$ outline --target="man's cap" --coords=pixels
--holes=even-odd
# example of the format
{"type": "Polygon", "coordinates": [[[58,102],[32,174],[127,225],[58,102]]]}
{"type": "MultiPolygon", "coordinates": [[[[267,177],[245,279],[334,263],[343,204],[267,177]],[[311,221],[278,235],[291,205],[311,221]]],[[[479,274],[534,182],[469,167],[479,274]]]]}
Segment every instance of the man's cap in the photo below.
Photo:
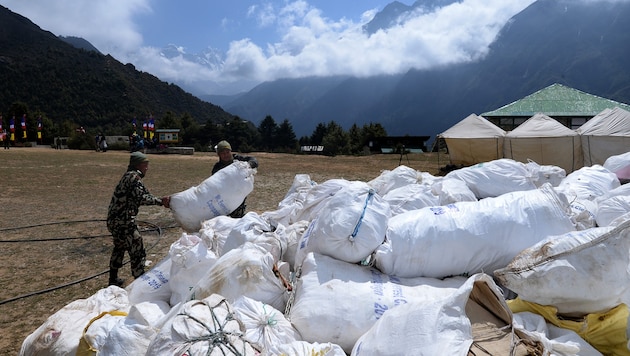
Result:
{"type": "Polygon", "coordinates": [[[216,152],[219,152],[223,150],[227,149],[231,151],[231,146],[228,141],[222,140],[216,146],[216,152]]]}
{"type": "Polygon", "coordinates": [[[138,151],[131,153],[130,158],[130,162],[128,163],[132,166],[135,166],[142,163],[146,162],[150,162],[149,161],[146,155],[138,151]]]}

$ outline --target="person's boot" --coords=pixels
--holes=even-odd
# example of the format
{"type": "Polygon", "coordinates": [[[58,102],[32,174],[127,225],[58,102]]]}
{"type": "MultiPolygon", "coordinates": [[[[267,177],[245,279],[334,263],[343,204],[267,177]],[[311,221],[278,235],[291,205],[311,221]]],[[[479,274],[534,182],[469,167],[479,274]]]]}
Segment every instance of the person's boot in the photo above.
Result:
{"type": "Polygon", "coordinates": [[[107,285],[114,285],[120,287],[124,284],[124,279],[118,278],[118,269],[116,269],[110,268],[109,275],[109,284],[107,285]]]}

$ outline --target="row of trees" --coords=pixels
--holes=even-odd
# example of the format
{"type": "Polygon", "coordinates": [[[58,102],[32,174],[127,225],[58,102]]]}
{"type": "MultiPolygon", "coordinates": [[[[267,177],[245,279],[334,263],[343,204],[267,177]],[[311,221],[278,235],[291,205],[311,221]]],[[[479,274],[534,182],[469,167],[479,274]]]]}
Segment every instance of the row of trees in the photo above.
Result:
{"type": "MultiPolygon", "coordinates": [[[[228,140],[236,151],[244,152],[259,151],[270,152],[299,153],[301,146],[324,146],[324,154],[334,155],[341,154],[362,154],[367,143],[373,138],[387,136],[386,130],[379,123],[371,123],[360,127],[355,124],[347,131],[333,121],[318,124],[311,135],[297,138],[290,122],[286,119],[279,123],[271,116],[266,116],[258,126],[238,117],[219,123],[209,120],[205,123],[199,123],[186,113],[179,116],[171,112],[167,112],[162,118],[155,118],[155,128],[172,129],[180,129],[180,145],[194,147],[196,151],[205,151],[212,150],[214,145],[221,140],[228,140]]],[[[87,127],[78,122],[69,119],[53,120],[39,110],[30,113],[26,103],[16,102],[3,114],[2,127],[8,130],[10,117],[16,117],[15,128],[16,144],[25,144],[30,141],[36,141],[38,129],[37,122],[41,120],[41,140],[37,140],[39,144],[53,144],[55,137],[68,137],[68,147],[78,149],[93,149],[95,142],[91,139],[99,133],[109,136],[131,135],[134,131],[131,119],[114,120],[115,124],[109,123],[92,127],[87,127]],[[19,122],[23,115],[26,115],[27,138],[23,140],[23,134],[19,122]]],[[[143,128],[140,120],[136,132],[141,135],[143,128]]]]}

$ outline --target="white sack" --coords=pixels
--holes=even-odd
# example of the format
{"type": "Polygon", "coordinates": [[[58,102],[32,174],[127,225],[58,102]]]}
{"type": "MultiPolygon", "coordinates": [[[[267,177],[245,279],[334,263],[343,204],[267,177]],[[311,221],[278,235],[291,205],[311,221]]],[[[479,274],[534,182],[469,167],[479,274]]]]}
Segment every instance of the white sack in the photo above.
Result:
{"type": "Polygon", "coordinates": [[[381,198],[390,205],[392,215],[397,215],[411,210],[415,210],[423,207],[430,206],[440,205],[438,196],[433,194],[430,186],[422,184],[409,184],[392,190],[391,190],[381,198]]]}
{"type": "Polygon", "coordinates": [[[602,166],[612,172],[616,172],[626,168],[630,166],[630,151],[625,153],[608,157],[602,166]]]}
{"type": "Polygon", "coordinates": [[[258,354],[243,338],[244,330],[242,324],[236,319],[231,306],[222,296],[215,294],[201,300],[194,300],[177,306],[167,314],[158,334],[154,338],[148,346],[147,355],[173,356],[190,355],[224,356],[229,355],[242,356],[258,354]]]}
{"type": "Polygon", "coordinates": [[[537,187],[540,187],[546,183],[550,184],[554,187],[558,186],[566,176],[566,171],[562,168],[558,166],[552,165],[539,165],[538,163],[531,161],[525,164],[525,165],[534,183],[537,187]]]}
{"type": "Polygon", "coordinates": [[[271,348],[275,345],[289,344],[295,341],[301,340],[301,336],[289,321],[284,317],[283,313],[271,306],[244,296],[237,299],[232,305],[237,319],[241,321],[245,329],[244,339],[250,343],[253,347],[262,352],[271,348]]]}
{"type": "Polygon", "coordinates": [[[229,233],[240,219],[234,218],[227,216],[221,215],[205,221],[203,222],[199,231],[199,235],[205,242],[208,247],[218,255],[222,255],[222,249],[229,233]]]}
{"type": "Polygon", "coordinates": [[[598,226],[610,226],[613,221],[618,218],[630,212],[630,195],[618,195],[599,202],[597,212],[597,222],[598,226]]]}
{"type": "Polygon", "coordinates": [[[146,301],[155,302],[164,302],[169,303],[172,293],[169,282],[172,263],[170,256],[167,256],[148,271],[133,281],[125,288],[128,294],[131,304],[135,304],[146,301]]]}
{"type": "Polygon", "coordinates": [[[183,233],[179,240],[174,243],[170,246],[169,255],[172,262],[170,272],[170,279],[169,284],[171,292],[170,305],[175,305],[181,302],[187,301],[191,290],[214,264],[218,258],[216,254],[208,248],[204,240],[193,234],[183,233]]]}
{"type": "Polygon", "coordinates": [[[620,182],[615,174],[600,165],[596,165],[588,167],[583,167],[569,174],[560,184],[556,189],[569,197],[575,197],[579,199],[589,200],[593,200],[606,194],[610,191],[620,186],[620,182]]]}
{"type": "Polygon", "coordinates": [[[418,171],[414,170],[415,169],[402,165],[400,165],[392,170],[385,170],[377,177],[367,182],[369,186],[375,189],[376,193],[382,196],[394,189],[402,187],[411,184],[415,184],[421,182],[421,177],[418,171]]]}
{"type": "Polygon", "coordinates": [[[276,261],[281,259],[282,255],[287,248],[288,242],[285,233],[286,228],[281,224],[272,223],[255,212],[249,212],[237,222],[229,233],[223,246],[221,254],[225,254],[231,250],[238,248],[247,242],[252,243],[264,248],[267,251],[271,253],[276,261]]]}
{"type": "MultiPolygon", "coordinates": [[[[511,324],[512,314],[507,305],[500,290],[487,274],[478,274],[469,278],[462,286],[449,296],[433,300],[420,302],[414,301],[395,308],[387,312],[365,333],[359,338],[352,351],[351,356],[448,355],[468,355],[473,341],[486,341],[475,337],[471,326],[473,322],[481,323],[488,328],[503,328],[503,332],[511,334],[510,340],[516,344],[520,337],[511,324]],[[478,315],[482,320],[471,319],[470,315],[478,315]]],[[[494,332],[495,342],[506,337],[494,332]]],[[[508,355],[510,350],[506,348],[503,353],[492,353],[500,355],[508,355]]],[[[526,347],[521,344],[521,351],[526,347]]]]}
{"type": "Polygon", "coordinates": [[[617,227],[599,227],[550,237],[521,252],[507,267],[494,271],[494,275],[502,285],[518,294],[521,299],[529,302],[557,307],[559,314],[580,315],[601,312],[617,306],[622,303],[630,306],[630,275],[627,270],[630,265],[630,221],[626,221],[617,227]]]}
{"type": "Polygon", "coordinates": [[[275,345],[261,354],[263,356],[341,356],[347,356],[347,355],[340,346],[329,342],[325,343],[311,343],[304,341],[295,341],[288,344],[275,345]]]}
{"type": "Polygon", "coordinates": [[[252,192],[256,170],[250,167],[249,163],[242,161],[237,161],[217,172],[197,186],[192,187],[187,190],[171,195],[170,207],[176,221],[185,230],[189,232],[198,232],[203,221],[222,215],[227,215],[239,207],[248,194],[252,192]]]}
{"type": "Polygon", "coordinates": [[[309,226],[309,221],[304,220],[293,223],[285,231],[288,244],[287,249],[282,256],[282,260],[288,263],[291,271],[295,271],[297,269],[295,263],[297,256],[297,252],[300,241],[305,232],[309,226]]]}
{"type": "Polygon", "coordinates": [[[283,199],[278,205],[278,210],[263,212],[262,215],[265,218],[287,226],[298,221],[296,217],[303,208],[310,190],[318,184],[311,180],[309,175],[305,174],[297,174],[295,177],[292,185],[285,195],[283,199]]]}
{"type": "Polygon", "coordinates": [[[451,294],[465,282],[464,278],[451,278],[443,280],[428,278],[399,278],[385,275],[375,269],[341,261],[317,253],[309,253],[302,266],[301,273],[296,281],[294,302],[286,316],[300,333],[304,341],[324,343],[329,342],[340,346],[349,354],[355,342],[385,313],[395,307],[414,301],[421,303],[430,301],[451,294]]]}
{"type": "Polygon", "coordinates": [[[511,192],[532,190],[538,188],[534,181],[539,178],[533,176],[526,164],[510,159],[505,158],[484,163],[480,163],[474,166],[461,168],[450,172],[444,177],[459,179],[467,184],[470,189],[478,199],[489,197],[496,197],[511,192]]]}
{"type": "Polygon", "coordinates": [[[432,277],[439,278],[456,275],[470,275],[481,272],[491,273],[495,269],[504,267],[522,250],[551,235],[556,235],[576,230],[568,216],[568,203],[548,184],[538,189],[510,193],[494,198],[486,198],[476,202],[460,202],[445,206],[424,208],[392,217],[389,221],[386,241],[376,251],[374,258],[376,267],[384,273],[404,277],[432,277]]]}
{"type": "Polygon", "coordinates": [[[557,327],[552,324],[547,322],[542,316],[529,312],[513,313],[513,318],[515,327],[539,339],[545,345],[547,349],[551,351],[551,355],[566,356],[601,356],[603,355],[576,333],[574,331],[557,327]]]}
{"type": "Polygon", "coordinates": [[[570,217],[576,226],[576,230],[583,230],[591,228],[597,226],[596,217],[598,208],[598,204],[591,200],[585,199],[581,199],[570,195],[571,201],[570,199],[569,205],[571,210],[570,217]]]}
{"type": "Polygon", "coordinates": [[[169,304],[162,302],[143,302],[131,306],[128,315],[124,318],[111,329],[107,335],[103,346],[99,349],[98,356],[126,356],[145,355],[149,344],[153,338],[157,335],[158,330],[155,326],[170,310],[169,304]]]}
{"type": "Polygon", "coordinates": [[[469,187],[467,183],[459,179],[453,178],[448,178],[444,177],[443,179],[437,181],[431,186],[432,192],[439,197],[439,202],[432,206],[442,205],[446,205],[457,202],[466,201],[476,201],[478,200],[475,194],[469,187]]]}
{"type": "MultiPolygon", "coordinates": [[[[287,299],[286,287],[282,280],[274,274],[274,266],[276,262],[271,254],[262,248],[251,243],[246,243],[240,247],[232,250],[220,257],[201,279],[193,289],[189,300],[196,299],[202,299],[213,294],[221,294],[232,304],[238,297],[246,296],[270,305],[279,310],[285,310],[287,299]]],[[[288,264],[285,271],[278,263],[279,274],[288,281],[288,264]]]]}
{"type": "Polygon", "coordinates": [[[125,290],[115,286],[110,286],[99,291],[86,299],[78,299],[68,304],[53,314],[39,327],[24,339],[19,354],[20,356],[35,355],[42,356],[75,355],[85,327],[89,324],[90,320],[103,312],[117,310],[125,312],[129,310],[130,304],[125,290]]]}
{"type": "Polygon", "coordinates": [[[365,259],[384,241],[387,222],[392,213],[388,204],[373,189],[364,184],[356,184],[340,190],[330,198],[318,217],[314,219],[302,238],[298,253],[300,257],[304,256],[309,252],[315,252],[327,255],[346,262],[356,263],[365,259]]]}
{"type": "Polygon", "coordinates": [[[328,200],[341,190],[355,186],[365,186],[366,182],[356,181],[350,181],[343,179],[331,179],[319,184],[315,185],[307,192],[303,203],[297,206],[292,218],[291,222],[306,220],[310,222],[317,217],[328,202],[328,200]]]}

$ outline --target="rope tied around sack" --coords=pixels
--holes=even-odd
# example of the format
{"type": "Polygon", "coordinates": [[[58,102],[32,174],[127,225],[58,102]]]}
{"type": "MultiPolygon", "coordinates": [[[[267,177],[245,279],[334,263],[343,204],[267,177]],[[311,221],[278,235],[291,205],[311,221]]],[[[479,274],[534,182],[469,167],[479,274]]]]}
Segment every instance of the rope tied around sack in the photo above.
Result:
{"type": "Polygon", "coordinates": [[[368,206],[370,202],[375,194],[375,190],[372,188],[370,188],[363,207],[361,214],[355,227],[352,233],[349,238],[349,239],[353,243],[358,233],[365,215],[368,206]]]}
{"type": "MultiPolygon", "coordinates": [[[[271,326],[276,326],[278,321],[275,318],[275,311],[274,313],[267,317],[265,324],[271,326]]],[[[266,306],[267,305],[263,304],[263,309],[264,315],[267,315],[266,306]]]]}
{"type": "Polygon", "coordinates": [[[187,344],[192,344],[200,342],[207,342],[209,347],[206,353],[207,356],[211,355],[217,346],[223,355],[227,355],[226,350],[232,355],[242,356],[247,354],[245,347],[247,343],[243,339],[242,333],[238,332],[225,331],[224,328],[227,323],[235,320],[241,323],[238,319],[235,318],[233,313],[230,309],[226,299],[223,299],[213,307],[206,304],[208,306],[212,319],[212,327],[197,318],[185,312],[179,313],[178,316],[183,316],[189,318],[204,328],[209,334],[190,338],[183,340],[187,344]],[[228,312],[224,320],[220,321],[213,309],[224,306],[228,312]],[[236,347],[230,340],[231,337],[235,337],[243,341],[243,350],[239,351],[236,347]]]}

